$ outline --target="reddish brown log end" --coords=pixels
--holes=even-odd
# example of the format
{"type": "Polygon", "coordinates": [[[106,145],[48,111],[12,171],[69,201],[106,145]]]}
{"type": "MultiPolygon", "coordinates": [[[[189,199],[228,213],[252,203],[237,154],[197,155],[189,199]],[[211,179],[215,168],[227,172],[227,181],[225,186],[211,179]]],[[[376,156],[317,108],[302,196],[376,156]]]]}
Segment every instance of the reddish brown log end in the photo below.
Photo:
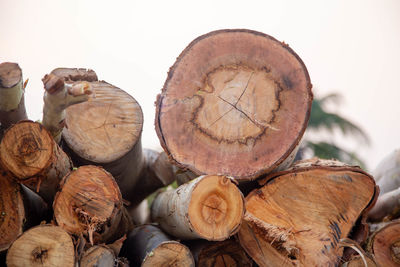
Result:
{"type": "Polygon", "coordinates": [[[160,141],[164,149],[180,167],[187,168],[197,174],[219,174],[232,176],[238,179],[252,179],[277,167],[285,160],[298,145],[306,127],[310,113],[312,98],[310,79],[306,67],[298,56],[286,45],[265,34],[247,30],[221,30],[204,35],[196,39],[183,51],[170,71],[161,94],[158,98],[155,124],[160,141]]]}
{"type": "Polygon", "coordinates": [[[54,210],[54,214],[57,224],[72,234],[78,235],[83,234],[93,243],[111,241],[103,239],[116,239],[122,236],[113,236],[113,232],[118,232],[118,226],[122,219],[122,198],[118,186],[113,178],[110,174],[100,167],[94,166],[82,166],[68,175],[63,179],[61,191],[57,194],[53,206],[54,210]]]}
{"type": "Polygon", "coordinates": [[[25,213],[23,201],[20,191],[20,185],[15,182],[0,168],[0,252],[6,250],[18,236],[22,233],[25,216],[25,213]]]}
{"type": "Polygon", "coordinates": [[[44,88],[48,93],[52,94],[57,92],[61,90],[64,86],[64,79],[52,74],[46,74],[42,79],[43,85],[44,83],[44,88]]]}
{"type": "Polygon", "coordinates": [[[374,254],[378,266],[392,267],[396,266],[400,266],[400,221],[396,220],[377,230],[371,237],[369,244],[370,251],[374,254]]]}

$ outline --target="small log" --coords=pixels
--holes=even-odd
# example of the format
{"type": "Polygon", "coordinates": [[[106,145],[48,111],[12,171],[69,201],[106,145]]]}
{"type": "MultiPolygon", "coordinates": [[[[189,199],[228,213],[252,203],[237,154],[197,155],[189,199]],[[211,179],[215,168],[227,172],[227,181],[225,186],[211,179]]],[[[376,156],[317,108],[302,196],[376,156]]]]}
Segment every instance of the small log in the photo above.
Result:
{"type": "Polygon", "coordinates": [[[190,249],[192,252],[197,267],[225,267],[229,266],[242,267],[253,267],[253,262],[236,240],[232,239],[228,239],[228,240],[216,242],[212,242],[204,240],[193,240],[185,243],[190,249]]]}
{"type": "Polygon", "coordinates": [[[65,82],[64,79],[52,74],[48,74],[42,79],[45,89],[44,98],[43,117],[42,122],[44,126],[52,135],[58,144],[61,140],[61,135],[65,122],[65,109],[69,107],[89,100],[89,97],[92,93],[91,85],[87,82],[78,82],[71,84],[65,82]]]}
{"type": "Polygon", "coordinates": [[[380,266],[390,267],[395,266],[400,266],[400,221],[396,220],[375,231],[371,236],[367,246],[367,249],[374,255],[377,265],[380,266]]]}
{"type": "Polygon", "coordinates": [[[71,236],[60,227],[51,225],[40,225],[29,230],[22,234],[11,246],[7,254],[7,266],[11,267],[30,266],[58,266],[75,267],[75,252],[73,242],[71,236]]]}
{"type": "Polygon", "coordinates": [[[399,188],[392,191],[384,193],[383,195],[379,195],[378,199],[375,205],[371,210],[368,215],[370,220],[373,221],[378,222],[384,220],[388,221],[398,217],[400,212],[400,201],[399,203],[400,195],[400,188],[399,188]]]}
{"type": "Polygon", "coordinates": [[[275,169],[283,169],[290,165],[293,160],[301,138],[307,125],[311,108],[312,97],[310,80],[306,67],[297,54],[285,44],[263,33],[247,30],[218,30],[199,37],[189,44],[171,68],[161,93],[157,99],[155,124],[160,143],[168,155],[180,168],[189,169],[196,174],[218,174],[232,176],[239,180],[254,179],[275,169]]]}
{"type": "Polygon", "coordinates": [[[380,188],[381,195],[399,188],[400,186],[400,149],[397,149],[384,158],[378,165],[372,173],[377,184],[380,188]]]}
{"type": "Polygon", "coordinates": [[[226,239],[235,234],[239,229],[244,213],[244,204],[243,195],[231,179],[223,176],[208,175],[210,176],[201,176],[190,182],[182,185],[174,190],[168,190],[157,195],[153,202],[151,209],[152,220],[159,223],[161,228],[167,233],[182,240],[200,238],[212,241],[221,241],[226,239]]]}
{"type": "Polygon", "coordinates": [[[143,225],[137,227],[130,233],[121,250],[121,256],[126,257],[132,266],[152,267],[153,266],[169,266],[178,267],[183,266],[194,267],[195,265],[194,260],[190,251],[186,246],[176,241],[172,240],[158,228],[153,225],[143,225]]]}
{"type": "Polygon", "coordinates": [[[100,167],[94,166],[83,166],[65,176],[61,183],[61,189],[56,195],[53,206],[54,214],[57,224],[71,234],[78,236],[82,235],[88,239],[91,244],[96,244],[115,241],[131,230],[132,224],[123,205],[120,191],[112,175],[100,167]]]}
{"type": "Polygon", "coordinates": [[[116,255],[115,257],[113,250],[104,245],[98,245],[91,247],[83,253],[82,258],[81,256],[80,265],[78,266],[85,267],[96,267],[98,266],[111,267],[115,266],[115,262],[117,261],[116,255]]]}
{"type": "Polygon", "coordinates": [[[132,221],[135,225],[139,225],[146,224],[151,222],[150,211],[149,203],[148,203],[147,199],[144,199],[140,204],[133,207],[128,207],[127,209],[132,221]]]}
{"type": "Polygon", "coordinates": [[[39,224],[41,220],[45,220],[47,211],[48,210],[47,206],[41,198],[25,187],[17,183],[5,172],[0,167],[0,252],[7,250],[13,241],[25,230],[35,225],[39,224]]]}
{"type": "Polygon", "coordinates": [[[364,228],[364,234],[356,233],[365,240],[368,228],[365,222],[367,213],[377,196],[375,183],[372,177],[357,167],[353,167],[334,161],[313,159],[307,161],[299,162],[290,169],[286,171],[271,174],[260,182],[261,188],[252,191],[246,198],[246,212],[243,223],[238,235],[241,245],[259,266],[290,266],[294,265],[307,266],[334,266],[339,264],[344,251],[340,244],[342,239],[347,238],[358,218],[364,228]]]}
{"type": "Polygon", "coordinates": [[[367,265],[367,266],[365,264],[361,256],[358,255],[358,256],[353,257],[352,259],[347,262],[344,263],[340,266],[343,267],[378,267],[378,266],[375,262],[372,257],[365,257],[365,258],[367,265]]]}
{"type": "Polygon", "coordinates": [[[14,125],[7,130],[0,144],[0,159],[4,169],[10,172],[16,181],[25,185],[37,193],[51,206],[55,195],[58,189],[61,180],[72,168],[72,164],[69,158],[59,146],[55,142],[50,133],[40,123],[29,121],[21,121],[14,125]]]}
{"type": "Polygon", "coordinates": [[[4,131],[12,125],[18,122],[18,121],[27,119],[24,101],[24,84],[22,76],[22,72],[18,64],[9,62],[5,62],[0,64],[0,141],[4,131]]]}

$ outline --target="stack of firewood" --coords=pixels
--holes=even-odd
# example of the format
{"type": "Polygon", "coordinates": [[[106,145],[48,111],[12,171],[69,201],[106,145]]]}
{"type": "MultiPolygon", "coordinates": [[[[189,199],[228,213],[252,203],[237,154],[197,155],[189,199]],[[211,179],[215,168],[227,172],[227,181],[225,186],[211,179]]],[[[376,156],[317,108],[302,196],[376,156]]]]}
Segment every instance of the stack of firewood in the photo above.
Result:
{"type": "MultiPolygon", "coordinates": [[[[294,51],[286,45],[265,34],[247,30],[223,30],[207,34],[196,39],[184,50],[170,70],[162,92],[157,98],[155,125],[164,153],[142,148],[141,139],[143,116],[139,103],[126,92],[104,81],[99,81],[94,70],[57,68],[43,78],[45,92],[42,122],[27,121],[24,102],[24,84],[21,70],[16,63],[0,63],[0,250],[8,266],[282,266],[337,266],[343,264],[350,266],[373,266],[388,249],[391,265],[400,263],[400,224],[394,221],[378,231],[369,239],[368,212],[376,202],[379,192],[373,177],[359,168],[333,160],[310,159],[292,164],[309,119],[312,100],[311,83],[306,67],[294,51]],[[178,187],[166,187],[175,181],[178,187]]],[[[372,220],[379,221],[398,212],[398,180],[386,188],[389,178],[382,174],[378,183],[386,191],[371,214],[372,220]],[[385,199],[396,199],[395,205],[385,199]]]]}

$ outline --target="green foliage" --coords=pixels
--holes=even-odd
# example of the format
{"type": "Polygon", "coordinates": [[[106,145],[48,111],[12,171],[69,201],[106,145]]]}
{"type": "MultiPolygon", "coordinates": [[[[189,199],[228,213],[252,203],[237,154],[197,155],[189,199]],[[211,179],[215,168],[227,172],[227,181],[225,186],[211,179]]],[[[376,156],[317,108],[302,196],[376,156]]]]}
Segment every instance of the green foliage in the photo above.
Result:
{"type": "MultiPolygon", "coordinates": [[[[323,129],[327,131],[332,137],[336,129],[340,131],[343,135],[355,138],[365,145],[369,145],[370,141],[366,133],[358,126],[354,123],[338,114],[327,111],[327,104],[332,103],[338,105],[342,99],[339,94],[331,94],[324,97],[314,99],[311,112],[307,131],[312,131],[317,133],[323,129]]],[[[365,164],[355,152],[348,151],[331,141],[319,141],[311,140],[308,137],[303,143],[296,158],[300,159],[304,158],[306,154],[311,152],[312,156],[328,159],[334,158],[346,163],[365,167],[365,164]]]]}

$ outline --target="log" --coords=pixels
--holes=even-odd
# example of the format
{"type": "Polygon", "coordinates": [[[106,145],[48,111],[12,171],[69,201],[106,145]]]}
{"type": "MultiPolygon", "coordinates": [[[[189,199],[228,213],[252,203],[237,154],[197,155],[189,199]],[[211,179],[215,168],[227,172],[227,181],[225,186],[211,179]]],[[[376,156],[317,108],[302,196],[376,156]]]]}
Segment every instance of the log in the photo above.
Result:
{"type": "Polygon", "coordinates": [[[44,96],[43,117],[42,122],[44,126],[52,135],[58,144],[61,140],[61,136],[65,123],[65,109],[69,107],[89,100],[89,97],[92,93],[91,85],[87,82],[76,82],[71,84],[64,81],[64,79],[52,74],[48,74],[42,79],[45,90],[44,96]]]}
{"type": "Polygon", "coordinates": [[[7,130],[0,144],[0,159],[4,169],[11,173],[16,181],[25,185],[37,193],[51,206],[55,195],[58,189],[61,180],[72,168],[72,164],[69,158],[59,146],[55,142],[51,135],[40,123],[29,121],[21,121],[14,125],[7,130]]]}
{"type": "Polygon", "coordinates": [[[367,248],[375,257],[376,262],[378,266],[386,266],[384,267],[399,266],[400,264],[400,220],[395,220],[381,228],[377,230],[372,234],[368,243],[367,248]]]}
{"type": "Polygon", "coordinates": [[[355,256],[349,261],[341,265],[341,267],[378,267],[374,260],[371,256],[369,257],[365,257],[365,259],[367,264],[366,266],[361,256],[355,256]]]}
{"type": "Polygon", "coordinates": [[[8,251],[6,260],[9,267],[32,266],[67,266],[75,267],[75,252],[73,242],[71,236],[60,227],[51,225],[40,225],[29,230],[24,233],[13,243],[8,251]]]}
{"type": "Polygon", "coordinates": [[[239,229],[244,213],[244,204],[243,195],[231,179],[224,176],[209,175],[207,176],[201,176],[192,181],[181,186],[174,190],[167,190],[157,195],[153,202],[151,209],[151,216],[153,221],[159,223],[160,227],[167,233],[182,240],[200,238],[212,241],[221,241],[226,239],[235,234],[239,229]]]}
{"type": "Polygon", "coordinates": [[[121,250],[121,256],[126,257],[132,266],[140,266],[144,267],[159,266],[177,266],[175,267],[183,266],[194,267],[195,265],[191,252],[186,246],[176,241],[172,240],[164,233],[160,229],[153,225],[143,225],[137,227],[130,233],[121,250]]]}
{"type": "Polygon", "coordinates": [[[192,252],[197,267],[225,267],[229,266],[236,267],[253,267],[253,262],[236,240],[232,239],[228,239],[228,240],[216,242],[212,242],[204,240],[193,240],[185,243],[190,249],[192,252]]]}
{"type": "Polygon", "coordinates": [[[56,195],[53,206],[54,212],[54,216],[58,225],[65,229],[69,233],[78,236],[83,235],[92,245],[101,243],[112,242],[118,239],[131,230],[132,224],[123,205],[120,191],[112,175],[99,166],[81,166],[64,177],[61,183],[61,189],[56,195]]]}
{"type": "Polygon", "coordinates": [[[373,173],[375,179],[380,189],[380,194],[377,201],[376,205],[372,208],[369,214],[369,220],[378,222],[383,220],[388,221],[397,218],[400,214],[400,203],[398,200],[400,197],[400,150],[395,150],[381,161],[376,168],[373,173]]]}
{"type": "Polygon", "coordinates": [[[232,176],[239,180],[254,179],[277,168],[286,168],[293,160],[301,138],[307,125],[311,108],[312,97],[310,80],[306,67],[296,53],[285,44],[263,33],[247,30],[219,30],[199,37],[189,44],[171,68],[161,93],[157,98],[155,124],[160,143],[168,155],[180,168],[189,169],[196,174],[218,174],[232,176]]]}
{"type": "Polygon", "coordinates": [[[66,111],[65,126],[62,136],[64,141],[64,148],[73,161],[75,166],[92,165],[99,165],[112,174],[119,186],[124,199],[130,201],[134,187],[140,178],[140,174],[144,166],[144,162],[140,138],[142,129],[143,119],[142,111],[136,100],[124,91],[114,86],[103,81],[90,82],[92,89],[95,93],[95,97],[90,101],[68,107],[66,111]]]}
{"type": "Polygon", "coordinates": [[[335,266],[339,264],[343,255],[342,240],[351,236],[349,235],[358,218],[364,228],[364,232],[354,231],[362,238],[356,242],[360,243],[365,240],[368,227],[365,223],[367,213],[377,196],[377,191],[373,177],[364,172],[360,168],[346,165],[336,161],[313,159],[296,163],[290,170],[271,174],[264,179],[260,181],[261,188],[253,190],[246,198],[246,212],[243,223],[238,235],[241,245],[259,266],[335,266]]]}
{"type": "Polygon", "coordinates": [[[14,240],[25,230],[35,225],[39,224],[41,220],[45,220],[47,214],[48,208],[44,201],[38,196],[25,187],[18,184],[4,171],[0,169],[0,252],[7,250],[14,240]]]}
{"type": "Polygon", "coordinates": [[[147,199],[144,199],[139,205],[132,207],[128,207],[127,209],[131,219],[132,219],[132,221],[135,225],[139,225],[146,224],[151,222],[150,211],[149,203],[148,203],[147,199]]]}
{"type": "Polygon", "coordinates": [[[117,257],[114,254],[113,250],[104,245],[98,245],[91,247],[83,253],[82,258],[81,256],[80,265],[78,266],[85,267],[95,267],[99,266],[110,267],[115,266],[115,262],[117,261],[117,257]]]}
{"type": "Polygon", "coordinates": [[[0,141],[4,131],[12,125],[18,122],[18,121],[27,119],[24,101],[24,85],[22,75],[22,71],[17,63],[4,62],[0,64],[0,141]]]}

